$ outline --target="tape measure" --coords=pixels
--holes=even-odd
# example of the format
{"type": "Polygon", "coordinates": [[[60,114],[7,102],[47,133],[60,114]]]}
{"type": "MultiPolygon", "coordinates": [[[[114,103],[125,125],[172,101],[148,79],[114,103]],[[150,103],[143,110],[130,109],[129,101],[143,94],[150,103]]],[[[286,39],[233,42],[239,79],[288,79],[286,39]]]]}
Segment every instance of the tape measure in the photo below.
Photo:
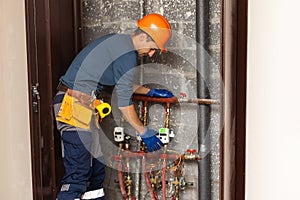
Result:
{"type": "Polygon", "coordinates": [[[100,100],[96,99],[97,100],[94,100],[93,104],[95,108],[98,112],[100,116],[101,120],[102,119],[111,113],[111,108],[110,104],[104,102],[100,100]]]}
{"type": "Polygon", "coordinates": [[[104,102],[102,103],[97,106],[96,105],[96,110],[97,110],[99,114],[102,119],[111,113],[111,108],[110,104],[104,102]]]}

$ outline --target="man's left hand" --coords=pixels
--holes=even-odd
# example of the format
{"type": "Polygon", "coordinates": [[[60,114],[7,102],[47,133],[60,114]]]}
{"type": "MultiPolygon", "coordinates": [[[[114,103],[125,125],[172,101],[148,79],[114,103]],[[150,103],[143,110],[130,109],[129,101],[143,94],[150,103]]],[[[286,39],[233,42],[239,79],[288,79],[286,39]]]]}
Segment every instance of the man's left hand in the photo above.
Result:
{"type": "Polygon", "coordinates": [[[165,89],[150,89],[150,90],[146,95],[150,97],[163,98],[170,98],[174,96],[175,95],[171,94],[173,93],[165,89]]]}

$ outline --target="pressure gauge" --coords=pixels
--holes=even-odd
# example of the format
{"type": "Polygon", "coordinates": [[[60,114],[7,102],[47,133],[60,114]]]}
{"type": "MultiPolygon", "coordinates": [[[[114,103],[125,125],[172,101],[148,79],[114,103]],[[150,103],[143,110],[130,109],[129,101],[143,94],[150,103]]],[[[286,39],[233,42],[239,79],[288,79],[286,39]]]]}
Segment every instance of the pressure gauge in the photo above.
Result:
{"type": "Polygon", "coordinates": [[[159,131],[158,137],[162,142],[164,144],[169,143],[169,128],[160,128],[159,131]]]}
{"type": "Polygon", "coordinates": [[[124,132],[124,128],[122,127],[115,127],[114,130],[114,140],[117,142],[123,142],[124,140],[124,134],[125,136],[124,132]]]}

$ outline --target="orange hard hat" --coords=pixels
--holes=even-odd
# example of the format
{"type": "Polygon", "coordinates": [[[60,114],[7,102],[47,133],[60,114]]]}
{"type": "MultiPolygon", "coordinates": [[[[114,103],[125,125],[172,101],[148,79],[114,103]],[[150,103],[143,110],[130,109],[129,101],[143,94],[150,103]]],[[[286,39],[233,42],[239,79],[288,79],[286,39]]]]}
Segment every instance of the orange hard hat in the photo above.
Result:
{"type": "Polygon", "coordinates": [[[161,50],[162,52],[166,52],[166,50],[165,46],[171,36],[171,28],[169,23],[166,18],[161,15],[156,13],[152,13],[147,15],[141,19],[137,21],[137,23],[138,27],[149,35],[151,36],[151,37],[157,45],[161,50]]]}

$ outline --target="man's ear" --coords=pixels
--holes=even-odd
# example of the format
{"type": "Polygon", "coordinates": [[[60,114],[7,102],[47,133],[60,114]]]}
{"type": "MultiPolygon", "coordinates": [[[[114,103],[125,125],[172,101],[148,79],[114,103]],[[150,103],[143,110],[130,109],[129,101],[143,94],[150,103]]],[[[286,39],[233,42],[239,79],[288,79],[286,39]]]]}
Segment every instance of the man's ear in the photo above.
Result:
{"type": "Polygon", "coordinates": [[[139,36],[139,40],[142,41],[147,40],[147,34],[145,33],[140,33],[139,36]]]}

